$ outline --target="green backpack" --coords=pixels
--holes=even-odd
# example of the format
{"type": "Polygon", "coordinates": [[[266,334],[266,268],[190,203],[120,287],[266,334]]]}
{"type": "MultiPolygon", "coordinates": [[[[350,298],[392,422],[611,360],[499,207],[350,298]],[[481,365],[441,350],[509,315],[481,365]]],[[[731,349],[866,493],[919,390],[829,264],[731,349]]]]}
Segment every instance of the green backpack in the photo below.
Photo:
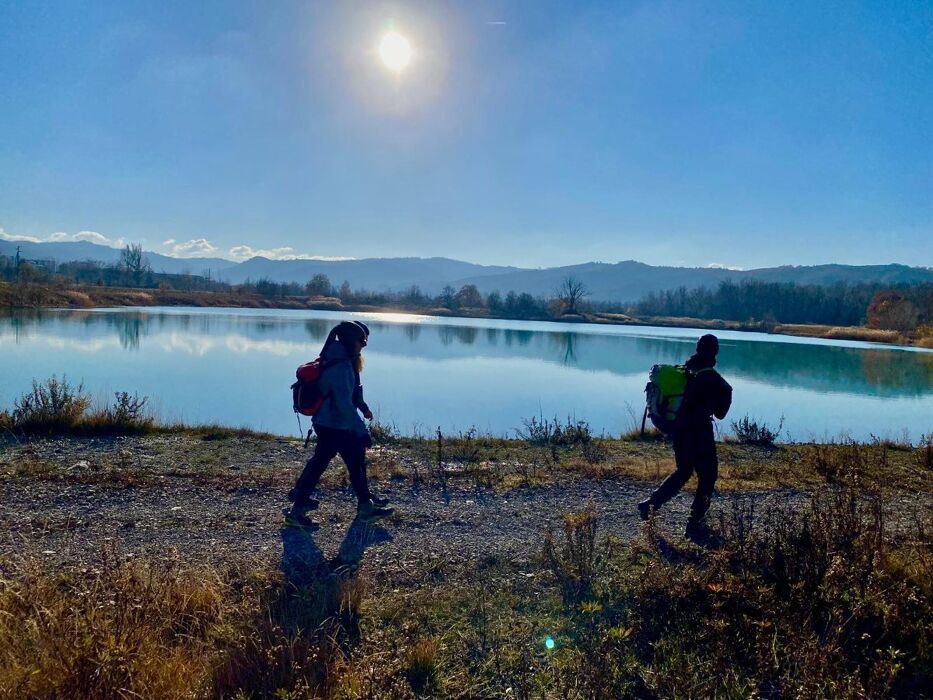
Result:
{"type": "Polygon", "coordinates": [[[684,365],[673,365],[655,364],[649,372],[649,380],[645,388],[646,398],[646,409],[643,417],[641,433],[644,437],[646,420],[649,416],[655,427],[663,433],[669,434],[674,430],[680,410],[682,406],[688,382],[697,373],[688,371],[684,365]]]}

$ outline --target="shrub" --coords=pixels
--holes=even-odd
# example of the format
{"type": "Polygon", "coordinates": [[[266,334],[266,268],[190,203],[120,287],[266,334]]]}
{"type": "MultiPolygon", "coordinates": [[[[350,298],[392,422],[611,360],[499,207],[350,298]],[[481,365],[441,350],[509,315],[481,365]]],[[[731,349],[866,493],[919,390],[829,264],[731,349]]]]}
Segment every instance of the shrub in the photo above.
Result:
{"type": "Polygon", "coordinates": [[[516,430],[518,438],[535,445],[542,446],[554,446],[567,447],[589,443],[593,438],[589,423],[584,420],[576,420],[569,416],[563,424],[556,416],[553,420],[535,417],[528,419],[523,419],[523,427],[516,430]]]}
{"type": "Polygon", "coordinates": [[[760,423],[746,415],[738,421],[731,421],[734,440],[742,444],[773,447],[782,430],[784,419],[782,415],[777,429],[773,429],[764,422],[760,423]]]}
{"type": "Polygon", "coordinates": [[[42,384],[33,379],[32,389],[14,402],[11,423],[12,428],[28,434],[51,434],[71,431],[80,422],[90,405],[90,398],[85,394],[83,384],[72,386],[64,375],[60,381],[54,374],[46,383],[42,384]]]}
{"type": "Polygon", "coordinates": [[[116,392],[114,402],[98,410],[91,410],[91,400],[84,389],[83,384],[71,385],[65,376],[60,380],[54,375],[44,383],[33,380],[32,389],[16,400],[11,414],[0,413],[0,427],[25,435],[49,435],[69,433],[80,434],[123,434],[149,431],[156,421],[145,409],[148,398],[126,392],[116,392]]]}
{"type": "Polygon", "coordinates": [[[397,442],[399,438],[399,432],[397,427],[393,424],[381,422],[377,419],[373,419],[369,425],[369,431],[373,441],[376,444],[392,444],[397,442]]]}
{"type": "Polygon", "coordinates": [[[583,457],[587,464],[592,465],[600,464],[609,460],[610,454],[606,441],[601,438],[596,440],[588,441],[581,444],[581,450],[583,457]]]}
{"type": "Polygon", "coordinates": [[[438,651],[436,642],[429,638],[423,638],[416,641],[408,651],[405,670],[405,674],[414,692],[420,695],[433,686],[436,680],[438,651]]]}
{"type": "Polygon", "coordinates": [[[926,435],[922,435],[916,452],[917,464],[920,469],[928,471],[933,470],[933,433],[926,435]]]}
{"type": "Polygon", "coordinates": [[[870,455],[865,447],[854,441],[843,441],[838,443],[833,442],[806,446],[802,453],[803,462],[807,469],[820,475],[829,483],[833,483],[862,476],[868,472],[871,464],[871,471],[881,472],[884,466],[880,463],[872,463],[870,455]]]}
{"type": "Polygon", "coordinates": [[[545,533],[542,556],[546,565],[557,580],[562,592],[565,602],[572,602],[591,595],[598,575],[604,570],[609,561],[610,549],[608,539],[602,547],[598,541],[598,518],[594,513],[587,511],[575,513],[568,513],[563,516],[563,537],[560,543],[550,527],[545,533]]]}
{"type": "Polygon", "coordinates": [[[646,426],[644,435],[642,435],[640,426],[628,429],[621,434],[619,439],[628,442],[638,441],[655,442],[663,442],[668,439],[666,435],[652,426],[646,426]]]}
{"type": "Polygon", "coordinates": [[[113,403],[88,418],[87,423],[88,430],[96,427],[98,431],[121,433],[143,432],[151,428],[154,423],[154,419],[145,409],[148,397],[140,397],[135,393],[131,395],[127,391],[115,392],[115,399],[113,403]]]}

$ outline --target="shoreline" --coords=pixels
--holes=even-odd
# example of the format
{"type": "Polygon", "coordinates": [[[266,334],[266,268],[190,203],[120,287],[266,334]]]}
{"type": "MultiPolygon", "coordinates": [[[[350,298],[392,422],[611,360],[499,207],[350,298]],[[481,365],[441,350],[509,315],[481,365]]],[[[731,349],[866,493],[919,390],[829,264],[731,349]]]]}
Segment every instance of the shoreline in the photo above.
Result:
{"type": "MultiPolygon", "coordinates": [[[[519,488],[549,487],[582,479],[624,483],[659,482],[674,466],[671,442],[651,433],[644,439],[629,437],[594,437],[571,442],[549,442],[518,437],[444,435],[439,438],[375,432],[369,460],[374,478],[396,483],[484,486],[500,493],[519,488]]],[[[30,467],[28,471],[56,480],[109,481],[118,473],[145,481],[181,476],[177,465],[190,462],[186,476],[211,480],[228,473],[240,460],[250,465],[237,477],[247,477],[256,470],[265,471],[285,454],[298,470],[314,448],[304,446],[304,438],[216,425],[153,425],[136,430],[91,432],[79,430],[41,435],[0,434],[0,467],[22,460],[48,462],[43,468],[30,467]],[[154,466],[126,462],[121,455],[141,450],[160,455],[154,466]]],[[[733,440],[716,441],[721,465],[717,488],[723,495],[733,491],[767,491],[775,489],[805,489],[833,483],[849,466],[882,465],[863,477],[881,486],[923,493],[932,489],[918,474],[933,460],[933,445],[907,443],[890,440],[758,444],[733,440]]],[[[18,473],[0,470],[0,483],[18,473]]]]}
{"type": "Polygon", "coordinates": [[[284,297],[280,298],[222,292],[103,287],[82,285],[65,288],[42,287],[38,292],[35,304],[28,306],[13,306],[8,285],[0,284],[0,307],[11,309],[63,308],[75,310],[114,307],[142,307],[169,306],[199,308],[224,308],[312,310],[358,313],[398,313],[438,317],[575,323],[599,325],[670,327],[749,332],[833,340],[848,340],[876,343],[897,347],[933,349],[933,338],[915,338],[896,331],[873,329],[861,326],[841,327],[813,324],[791,324],[684,317],[639,317],[618,313],[599,312],[548,317],[520,318],[490,314],[486,309],[464,308],[455,310],[433,307],[382,306],[363,304],[347,304],[334,297],[284,297]]]}

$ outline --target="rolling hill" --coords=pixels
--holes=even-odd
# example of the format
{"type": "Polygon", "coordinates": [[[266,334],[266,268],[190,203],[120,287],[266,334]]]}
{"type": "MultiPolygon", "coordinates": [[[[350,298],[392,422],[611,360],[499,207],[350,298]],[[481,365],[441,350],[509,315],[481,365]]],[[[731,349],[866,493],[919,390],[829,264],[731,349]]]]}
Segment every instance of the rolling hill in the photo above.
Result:
{"type": "MultiPolygon", "coordinates": [[[[239,263],[220,258],[175,258],[147,252],[153,270],[158,272],[203,274],[208,269],[215,278],[234,283],[263,279],[279,282],[306,282],[319,273],[326,274],[336,286],[347,280],[352,288],[380,291],[400,291],[417,284],[424,293],[437,294],[446,284],[458,288],[465,284],[475,284],[482,293],[514,291],[546,296],[553,293],[565,277],[572,276],[584,282],[591,293],[591,299],[623,302],[636,301],[649,292],[677,288],[714,287],[724,280],[752,279],[773,282],[826,285],[838,283],[933,283],[933,269],[896,264],[859,266],[832,264],[812,266],[785,266],[747,270],[654,266],[632,260],[615,263],[593,263],[538,269],[482,265],[445,258],[377,258],[342,260],[273,260],[259,256],[239,263]]],[[[35,243],[0,240],[0,254],[12,256],[20,245],[23,257],[58,261],[89,260],[113,263],[119,259],[120,250],[87,242],[35,243]]]]}

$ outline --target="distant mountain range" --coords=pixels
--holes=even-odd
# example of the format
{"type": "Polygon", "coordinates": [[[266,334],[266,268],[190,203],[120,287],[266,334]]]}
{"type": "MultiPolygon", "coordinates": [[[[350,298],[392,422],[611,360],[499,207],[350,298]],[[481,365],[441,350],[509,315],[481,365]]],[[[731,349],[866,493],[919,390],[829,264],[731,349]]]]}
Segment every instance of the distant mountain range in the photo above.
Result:
{"type": "MultiPolygon", "coordinates": [[[[15,255],[18,246],[21,250],[21,256],[28,259],[51,259],[59,263],[66,262],[92,260],[109,264],[119,262],[122,250],[85,241],[69,242],[46,242],[36,243],[25,241],[14,241],[0,240],[0,254],[11,256],[15,255]]],[[[220,258],[200,258],[184,259],[171,257],[147,251],[146,254],[154,271],[175,274],[186,272],[193,274],[199,274],[208,269],[212,270],[212,275],[216,275],[217,271],[236,264],[228,260],[220,258]]]]}
{"type": "MultiPolygon", "coordinates": [[[[376,258],[333,261],[311,260],[272,260],[258,256],[240,263],[218,258],[174,258],[147,251],[153,270],[158,272],[204,274],[209,270],[212,278],[235,283],[264,278],[278,282],[306,282],[317,273],[325,273],[336,286],[347,280],[351,287],[382,291],[400,291],[416,284],[426,293],[437,294],[446,284],[458,288],[465,284],[475,284],[483,294],[496,290],[526,292],[536,296],[552,294],[565,277],[574,276],[586,285],[594,300],[636,301],[649,292],[678,288],[715,287],[721,281],[751,279],[773,282],[827,285],[839,282],[887,284],[933,282],[933,269],[896,264],[857,266],[832,264],[812,266],[784,266],[740,271],[717,268],[689,268],[654,266],[634,261],[614,263],[592,263],[540,269],[480,265],[446,258],[376,258]]],[[[0,254],[14,255],[18,245],[24,258],[53,259],[59,262],[90,260],[112,263],[119,260],[120,250],[87,242],[59,242],[37,243],[0,240],[0,254]]]]}

